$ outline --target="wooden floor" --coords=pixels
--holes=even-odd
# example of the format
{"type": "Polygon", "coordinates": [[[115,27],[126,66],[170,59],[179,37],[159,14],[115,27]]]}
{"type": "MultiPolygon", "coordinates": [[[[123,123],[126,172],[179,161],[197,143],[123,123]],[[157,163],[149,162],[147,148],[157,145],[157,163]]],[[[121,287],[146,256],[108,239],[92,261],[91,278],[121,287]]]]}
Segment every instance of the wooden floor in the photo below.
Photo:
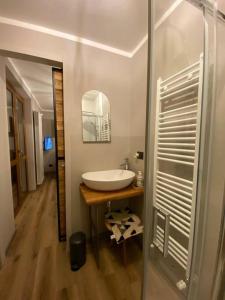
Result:
{"type": "MultiPolygon", "coordinates": [[[[142,265],[141,252],[138,246],[134,242],[130,243],[128,254],[128,264],[125,269],[122,263],[119,247],[112,247],[109,242],[103,242],[100,255],[100,269],[97,269],[93,254],[88,245],[87,261],[85,265],[77,272],[70,271],[69,257],[66,251],[66,243],[58,243],[57,234],[56,186],[54,178],[47,178],[44,183],[37,191],[30,193],[16,218],[16,233],[10,245],[7,255],[6,263],[0,273],[0,300],[35,300],[39,299],[54,300],[68,299],[85,300],[141,300],[141,283],[142,265]]],[[[153,300],[158,300],[165,299],[170,300],[177,299],[175,293],[168,290],[168,288],[155,272],[152,277],[153,295],[153,300]]]]}

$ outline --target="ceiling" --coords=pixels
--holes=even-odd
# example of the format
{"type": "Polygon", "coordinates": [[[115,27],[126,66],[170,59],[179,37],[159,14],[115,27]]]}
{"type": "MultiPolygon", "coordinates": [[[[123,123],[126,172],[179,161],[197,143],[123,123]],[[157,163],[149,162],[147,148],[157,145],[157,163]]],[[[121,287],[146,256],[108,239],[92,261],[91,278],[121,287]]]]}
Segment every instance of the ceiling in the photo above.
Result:
{"type": "MultiPolygon", "coordinates": [[[[0,16],[26,22],[79,36],[126,51],[132,51],[139,43],[147,33],[147,0],[112,0],[69,0],[65,1],[59,0],[41,0],[37,1],[23,0],[10,0],[6,1],[0,0],[0,16]]],[[[50,66],[17,59],[11,59],[14,65],[38,102],[43,110],[53,110],[52,71],[50,66]]],[[[157,0],[156,5],[156,22],[160,19],[173,3],[181,1],[179,0],[157,0]]]]}
{"type": "MultiPolygon", "coordinates": [[[[147,34],[148,30],[148,0],[58,0],[41,0],[37,1],[23,0],[0,0],[0,16],[2,17],[16,20],[58,31],[76,36],[128,52],[132,52],[144,38],[147,34]]],[[[167,9],[176,1],[174,0],[156,0],[156,20],[158,20],[167,9]]]]}
{"type": "MultiPolygon", "coordinates": [[[[109,0],[68,0],[65,2],[58,0],[51,0],[47,1],[41,0],[37,2],[25,0],[21,0],[19,4],[16,0],[0,1],[0,15],[6,17],[28,22],[73,34],[80,35],[85,38],[93,40],[126,50],[130,50],[138,44],[140,39],[147,34],[147,0],[136,1],[130,0],[115,0],[110,2],[109,0]],[[98,2],[98,6],[93,4],[98,2]]],[[[11,59],[14,66],[40,105],[43,110],[53,110],[52,70],[50,66],[17,59],[11,59]]],[[[167,10],[176,0],[167,0],[166,4],[164,0],[157,0],[156,11],[156,21],[158,21],[167,10]]]]}
{"type": "Polygon", "coordinates": [[[33,95],[39,103],[43,111],[44,110],[53,110],[53,98],[52,75],[52,68],[49,66],[41,64],[26,61],[17,59],[11,59],[12,63],[19,73],[22,78],[26,83],[30,90],[33,95]]]}
{"type": "Polygon", "coordinates": [[[49,28],[81,37],[126,51],[132,51],[147,33],[147,18],[148,12],[147,8],[148,0],[65,0],[40,0],[36,1],[24,0],[0,0],[0,16],[10,18],[49,28]]]}

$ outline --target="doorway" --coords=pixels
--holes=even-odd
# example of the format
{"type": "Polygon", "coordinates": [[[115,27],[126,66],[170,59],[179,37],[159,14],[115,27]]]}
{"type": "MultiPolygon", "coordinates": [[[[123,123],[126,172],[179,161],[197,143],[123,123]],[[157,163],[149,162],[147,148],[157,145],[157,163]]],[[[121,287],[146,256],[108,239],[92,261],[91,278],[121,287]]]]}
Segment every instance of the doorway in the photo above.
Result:
{"type": "Polygon", "coordinates": [[[56,63],[49,61],[41,60],[37,62],[37,59],[16,54],[9,53],[6,66],[6,78],[10,78],[7,83],[8,131],[10,148],[11,170],[14,210],[16,215],[25,199],[28,191],[32,191],[41,186],[46,177],[52,176],[56,178],[57,186],[58,230],[58,237],[60,241],[66,240],[66,219],[65,174],[65,154],[64,131],[64,114],[63,91],[63,69],[56,63]]]}

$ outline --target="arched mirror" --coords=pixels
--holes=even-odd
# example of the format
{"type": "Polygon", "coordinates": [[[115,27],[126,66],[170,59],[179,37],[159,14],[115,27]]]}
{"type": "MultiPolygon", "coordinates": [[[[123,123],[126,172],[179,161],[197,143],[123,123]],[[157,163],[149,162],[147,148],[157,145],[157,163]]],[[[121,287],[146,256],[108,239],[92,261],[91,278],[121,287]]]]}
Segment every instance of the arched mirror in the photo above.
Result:
{"type": "Polygon", "coordinates": [[[110,112],[110,104],[108,99],[105,94],[96,90],[92,90],[85,93],[82,98],[82,114],[83,136],[83,142],[96,143],[106,143],[111,141],[111,135],[110,112]]]}

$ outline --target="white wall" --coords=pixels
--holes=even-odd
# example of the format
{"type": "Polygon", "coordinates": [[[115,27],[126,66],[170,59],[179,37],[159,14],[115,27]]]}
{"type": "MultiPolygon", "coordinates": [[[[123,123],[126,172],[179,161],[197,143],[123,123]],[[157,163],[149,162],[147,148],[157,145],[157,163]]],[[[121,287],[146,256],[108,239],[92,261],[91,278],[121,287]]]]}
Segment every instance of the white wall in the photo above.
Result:
{"type": "MultiPolygon", "coordinates": [[[[145,133],[146,111],[147,89],[147,42],[132,59],[132,70],[131,87],[130,110],[130,145],[129,160],[131,169],[136,172],[140,170],[144,173],[144,160],[136,159],[134,158],[135,152],[140,151],[145,152],[145,133]]],[[[140,199],[133,199],[130,203],[133,211],[137,214],[143,219],[144,196],[141,196],[140,199]]]]}
{"type": "Polygon", "coordinates": [[[147,89],[147,42],[140,50],[132,59],[132,79],[131,90],[132,92],[130,102],[130,161],[132,169],[136,171],[140,170],[144,172],[144,160],[135,159],[134,156],[137,151],[145,152],[145,133],[146,111],[147,89]]]}
{"type": "Polygon", "coordinates": [[[6,84],[5,77],[6,76],[5,69],[5,59],[0,57],[0,135],[1,139],[0,146],[0,262],[4,263],[5,256],[5,252],[12,237],[14,233],[15,228],[14,224],[13,203],[12,191],[11,180],[11,171],[9,151],[8,129],[7,112],[6,84]]]}
{"type": "Polygon", "coordinates": [[[130,120],[129,116],[130,88],[130,74],[131,60],[98,50],[85,47],[82,47],[81,55],[76,60],[75,69],[74,86],[76,93],[71,107],[72,117],[71,147],[72,161],[71,165],[72,169],[72,205],[71,209],[73,214],[72,223],[72,229],[88,231],[88,213],[87,208],[79,194],[79,189],[80,177],[83,172],[108,169],[118,168],[122,160],[129,155],[129,124],[130,120]],[[82,141],[81,110],[81,99],[83,94],[87,91],[93,89],[101,91],[108,97],[111,107],[111,120],[112,126],[111,139],[111,143],[107,144],[83,144],[82,141]],[[79,69],[79,73],[75,72],[79,69]]]}

